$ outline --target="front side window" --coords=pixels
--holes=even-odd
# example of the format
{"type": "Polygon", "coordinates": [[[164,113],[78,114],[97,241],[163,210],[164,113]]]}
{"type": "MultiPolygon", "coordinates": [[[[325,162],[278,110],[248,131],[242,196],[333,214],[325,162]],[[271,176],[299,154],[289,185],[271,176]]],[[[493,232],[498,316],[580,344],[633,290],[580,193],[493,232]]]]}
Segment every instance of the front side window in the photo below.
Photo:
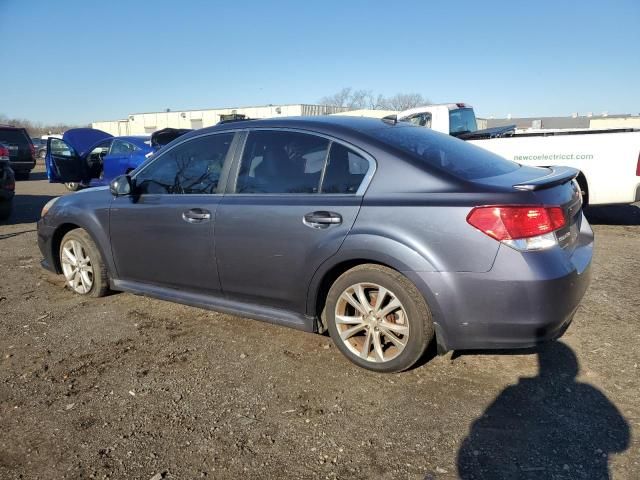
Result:
{"type": "Polygon", "coordinates": [[[332,143],[325,173],[322,185],[322,193],[345,194],[352,194],[356,193],[366,174],[369,168],[369,162],[364,158],[350,149],[338,143],[332,143]]]}
{"type": "Polygon", "coordinates": [[[136,188],[140,194],[216,194],[223,166],[233,139],[234,132],[221,134],[210,135],[189,140],[173,148],[157,158],[135,176],[136,188]]]}
{"type": "Polygon", "coordinates": [[[411,123],[415,125],[424,127],[431,128],[431,120],[432,118],[430,113],[419,113],[406,118],[402,120],[411,123]]]}
{"type": "Polygon", "coordinates": [[[64,141],[61,139],[55,138],[51,138],[50,144],[51,154],[53,155],[65,157],[71,157],[76,155],[75,151],[64,141]]]}
{"type": "Polygon", "coordinates": [[[236,192],[241,193],[318,193],[321,175],[326,159],[329,147],[329,140],[314,135],[284,131],[255,131],[250,133],[245,146],[239,171],[236,192]]]}

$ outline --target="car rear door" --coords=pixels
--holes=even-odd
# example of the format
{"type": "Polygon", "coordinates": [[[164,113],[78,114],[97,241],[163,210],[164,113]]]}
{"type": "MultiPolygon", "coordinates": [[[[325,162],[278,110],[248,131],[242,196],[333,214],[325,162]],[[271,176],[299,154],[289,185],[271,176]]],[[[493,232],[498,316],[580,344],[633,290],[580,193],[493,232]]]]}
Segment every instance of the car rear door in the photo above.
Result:
{"type": "Polygon", "coordinates": [[[133,176],[134,195],[115,198],[111,205],[110,216],[110,231],[112,254],[116,265],[118,280],[153,285],[198,293],[215,294],[220,291],[214,244],[214,236],[216,211],[226,183],[225,166],[231,157],[234,133],[225,132],[218,134],[208,134],[190,138],[164,151],[133,176]]]}
{"type": "Polygon", "coordinates": [[[308,285],[317,268],[326,260],[337,252],[353,224],[359,211],[366,182],[375,167],[375,161],[365,154],[324,136],[289,130],[255,129],[248,134],[241,157],[230,180],[230,190],[221,201],[216,217],[216,256],[223,290],[230,299],[251,302],[305,314],[308,285]]]}
{"type": "Polygon", "coordinates": [[[136,147],[131,143],[116,137],[111,144],[110,150],[104,158],[103,167],[104,179],[108,181],[121,174],[125,174],[130,164],[131,155],[135,152],[136,147]]]}

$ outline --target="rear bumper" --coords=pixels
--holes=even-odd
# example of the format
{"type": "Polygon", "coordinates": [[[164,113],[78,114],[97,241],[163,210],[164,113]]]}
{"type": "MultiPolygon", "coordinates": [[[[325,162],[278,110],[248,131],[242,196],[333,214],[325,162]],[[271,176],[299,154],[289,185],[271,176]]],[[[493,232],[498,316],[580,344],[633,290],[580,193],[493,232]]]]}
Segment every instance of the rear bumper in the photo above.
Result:
{"type": "Polygon", "coordinates": [[[501,245],[492,270],[485,273],[412,272],[407,274],[423,293],[432,310],[440,351],[469,349],[526,348],[560,337],[566,331],[590,283],[590,268],[594,235],[584,217],[577,247],[570,256],[559,247],[546,251],[522,253],[501,245]]]}
{"type": "Polygon", "coordinates": [[[13,170],[18,173],[30,171],[35,167],[36,163],[35,159],[34,159],[30,161],[10,161],[10,165],[13,170]]]}

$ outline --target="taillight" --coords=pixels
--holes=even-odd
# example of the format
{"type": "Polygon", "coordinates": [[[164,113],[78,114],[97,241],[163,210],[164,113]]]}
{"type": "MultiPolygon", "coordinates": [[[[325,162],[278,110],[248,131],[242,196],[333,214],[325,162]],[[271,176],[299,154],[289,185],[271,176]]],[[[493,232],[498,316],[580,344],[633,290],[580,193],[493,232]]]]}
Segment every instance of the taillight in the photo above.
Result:
{"type": "Polygon", "coordinates": [[[5,184],[5,189],[11,191],[15,191],[15,182],[13,182],[5,184]]]}
{"type": "Polygon", "coordinates": [[[636,176],[640,176],[640,153],[639,151],[638,157],[636,169],[636,176]]]}
{"type": "Polygon", "coordinates": [[[0,145],[0,158],[5,157],[9,157],[9,149],[6,147],[0,145]]]}
{"type": "Polygon", "coordinates": [[[34,159],[35,157],[35,148],[33,144],[28,145],[30,146],[31,155],[34,159]]]}
{"type": "Polygon", "coordinates": [[[557,244],[557,240],[553,232],[564,227],[566,223],[564,212],[561,207],[515,206],[484,206],[474,208],[467,217],[467,222],[487,235],[519,250],[536,250],[550,247],[557,244]]]}

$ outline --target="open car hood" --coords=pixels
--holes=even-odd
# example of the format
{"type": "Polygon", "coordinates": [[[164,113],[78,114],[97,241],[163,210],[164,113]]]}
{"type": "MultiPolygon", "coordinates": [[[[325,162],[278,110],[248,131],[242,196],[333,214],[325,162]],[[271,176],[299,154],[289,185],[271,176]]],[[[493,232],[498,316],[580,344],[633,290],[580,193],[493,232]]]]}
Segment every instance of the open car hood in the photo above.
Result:
{"type": "Polygon", "coordinates": [[[77,128],[65,131],[62,138],[66,143],[74,149],[79,156],[84,155],[89,147],[102,140],[110,138],[113,138],[113,136],[101,130],[89,128],[77,128]]]}
{"type": "Polygon", "coordinates": [[[184,129],[166,128],[157,131],[151,134],[150,142],[151,146],[155,151],[177,138],[187,133],[192,131],[192,129],[184,129]]]}

